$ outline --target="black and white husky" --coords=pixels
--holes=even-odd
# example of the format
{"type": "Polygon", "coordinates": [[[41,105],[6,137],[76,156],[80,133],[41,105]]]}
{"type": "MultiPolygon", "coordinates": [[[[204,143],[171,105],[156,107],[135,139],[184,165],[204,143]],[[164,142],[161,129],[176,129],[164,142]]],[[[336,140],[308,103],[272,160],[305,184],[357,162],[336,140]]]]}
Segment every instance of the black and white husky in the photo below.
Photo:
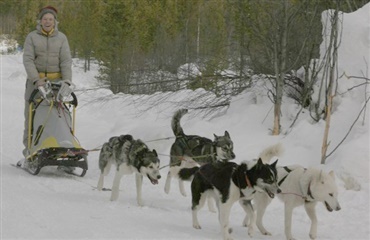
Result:
{"type": "Polygon", "coordinates": [[[172,177],[178,178],[180,191],[183,196],[186,196],[183,180],[191,180],[194,174],[202,164],[215,162],[218,161],[228,161],[234,159],[235,155],[233,151],[233,143],[228,132],[226,130],[223,136],[218,136],[214,134],[214,141],[207,138],[196,135],[186,135],[183,130],[180,124],[181,117],[189,111],[186,109],[180,109],[173,115],[171,126],[176,138],[175,142],[172,144],[170,152],[170,166],[165,185],[165,192],[169,194],[172,177]]]}
{"type": "Polygon", "coordinates": [[[103,190],[104,178],[109,172],[112,164],[116,165],[116,172],[113,183],[111,196],[111,200],[114,201],[118,199],[120,182],[123,175],[127,175],[135,173],[136,177],[137,201],[138,205],[143,206],[142,195],[142,186],[143,176],[148,177],[152,184],[158,184],[158,180],[162,177],[159,172],[160,161],[155,150],[151,150],[140,140],[136,140],[130,135],[122,135],[120,136],[110,138],[108,142],[104,143],[101,150],[99,158],[99,167],[101,171],[100,177],[97,186],[98,190],[103,190]]]}
{"type": "MultiPolygon", "coordinates": [[[[192,198],[192,215],[193,227],[197,229],[201,228],[197,217],[199,209],[204,205],[206,199],[210,196],[214,198],[217,204],[219,216],[219,220],[222,234],[224,239],[232,239],[230,234],[229,223],[229,217],[231,208],[237,200],[254,223],[254,211],[251,202],[256,192],[265,192],[270,198],[274,198],[275,194],[280,191],[277,184],[277,174],[276,169],[277,159],[272,165],[264,164],[260,157],[259,159],[238,164],[231,162],[220,162],[205,164],[195,173],[191,186],[192,198]]],[[[249,234],[253,233],[253,226],[250,225],[248,231],[249,234]]],[[[271,146],[265,153],[273,153],[271,146]]],[[[273,156],[266,156],[264,157],[272,158],[273,156]]]]}

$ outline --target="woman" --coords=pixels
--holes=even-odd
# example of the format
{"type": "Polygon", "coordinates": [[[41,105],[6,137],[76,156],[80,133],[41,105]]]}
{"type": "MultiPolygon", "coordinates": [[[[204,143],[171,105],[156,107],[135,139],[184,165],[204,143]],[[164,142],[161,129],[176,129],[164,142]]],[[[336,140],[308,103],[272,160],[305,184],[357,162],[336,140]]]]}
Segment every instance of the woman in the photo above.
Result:
{"type": "Polygon", "coordinates": [[[23,150],[23,154],[26,158],[29,155],[28,150],[28,137],[29,103],[28,101],[33,90],[41,87],[45,85],[46,81],[72,80],[72,61],[68,39],[63,33],[58,30],[57,11],[53,6],[48,6],[41,9],[38,16],[38,23],[35,30],[28,34],[25,41],[24,46],[23,62],[27,75],[25,98],[25,108],[24,112],[25,120],[25,125],[23,137],[23,142],[25,149],[23,150]]]}

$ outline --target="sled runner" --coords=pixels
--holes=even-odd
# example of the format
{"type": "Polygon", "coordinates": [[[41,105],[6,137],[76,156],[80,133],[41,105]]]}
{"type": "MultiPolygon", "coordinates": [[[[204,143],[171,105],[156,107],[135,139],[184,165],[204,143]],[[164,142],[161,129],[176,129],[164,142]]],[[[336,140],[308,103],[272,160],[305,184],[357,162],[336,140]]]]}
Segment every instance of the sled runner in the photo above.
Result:
{"type": "Polygon", "coordinates": [[[81,147],[78,140],[75,136],[75,110],[78,104],[76,95],[70,90],[65,94],[61,95],[62,85],[67,83],[52,83],[48,82],[44,88],[34,90],[30,97],[29,102],[28,145],[28,154],[24,163],[24,168],[33,175],[37,175],[44,166],[57,166],[65,170],[66,172],[78,175],[82,177],[85,175],[88,168],[87,159],[87,151],[81,147]]]}

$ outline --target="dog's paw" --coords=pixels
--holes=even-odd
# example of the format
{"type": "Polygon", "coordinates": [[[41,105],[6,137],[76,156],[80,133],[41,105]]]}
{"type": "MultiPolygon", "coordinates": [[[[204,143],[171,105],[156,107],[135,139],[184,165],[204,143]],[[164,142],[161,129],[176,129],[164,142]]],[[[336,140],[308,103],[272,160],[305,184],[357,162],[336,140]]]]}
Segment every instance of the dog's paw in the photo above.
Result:
{"type": "Polygon", "coordinates": [[[193,228],[197,229],[201,229],[201,226],[198,224],[193,224],[193,228]]]}
{"type": "Polygon", "coordinates": [[[144,205],[145,204],[141,201],[137,201],[138,206],[143,207],[144,205]]]}
{"type": "Polygon", "coordinates": [[[249,219],[248,216],[246,216],[243,221],[242,224],[243,227],[248,227],[249,223],[249,219]]]}
{"type": "Polygon", "coordinates": [[[233,240],[233,239],[230,234],[232,233],[233,229],[226,226],[225,225],[223,232],[223,239],[226,240],[233,240]]]}
{"type": "Polygon", "coordinates": [[[270,232],[266,231],[260,233],[264,234],[262,235],[272,236],[272,234],[270,232]]]}
{"type": "Polygon", "coordinates": [[[315,240],[317,236],[315,235],[317,234],[312,234],[310,233],[309,235],[310,239],[315,240]]]}
{"type": "Polygon", "coordinates": [[[233,238],[229,235],[225,236],[224,235],[224,240],[233,240],[233,238]]]}
{"type": "Polygon", "coordinates": [[[112,201],[116,201],[118,199],[119,195],[119,191],[117,191],[113,186],[110,200],[112,201]]]}
{"type": "Polygon", "coordinates": [[[251,227],[249,227],[248,230],[248,235],[251,237],[255,236],[254,235],[254,229],[251,227]]]}
{"type": "Polygon", "coordinates": [[[248,227],[248,225],[246,221],[243,221],[242,226],[244,227],[248,227]]]}

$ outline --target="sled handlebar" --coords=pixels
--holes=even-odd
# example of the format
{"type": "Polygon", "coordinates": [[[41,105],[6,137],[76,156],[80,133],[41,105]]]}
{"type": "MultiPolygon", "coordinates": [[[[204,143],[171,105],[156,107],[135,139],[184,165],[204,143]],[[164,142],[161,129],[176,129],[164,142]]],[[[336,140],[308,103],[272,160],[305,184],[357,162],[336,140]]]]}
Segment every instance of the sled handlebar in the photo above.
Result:
{"type": "MultiPolygon", "coordinates": [[[[78,104],[77,97],[74,92],[71,92],[72,100],[70,101],[64,101],[64,103],[67,103],[75,106],[76,108],[78,104]]],[[[38,88],[34,90],[33,91],[30,96],[29,101],[30,102],[35,102],[36,98],[37,99],[36,97],[38,94],[40,90],[38,88]]],[[[52,86],[53,90],[58,89],[59,89],[60,85],[58,84],[56,84],[52,83],[52,86]]]]}

